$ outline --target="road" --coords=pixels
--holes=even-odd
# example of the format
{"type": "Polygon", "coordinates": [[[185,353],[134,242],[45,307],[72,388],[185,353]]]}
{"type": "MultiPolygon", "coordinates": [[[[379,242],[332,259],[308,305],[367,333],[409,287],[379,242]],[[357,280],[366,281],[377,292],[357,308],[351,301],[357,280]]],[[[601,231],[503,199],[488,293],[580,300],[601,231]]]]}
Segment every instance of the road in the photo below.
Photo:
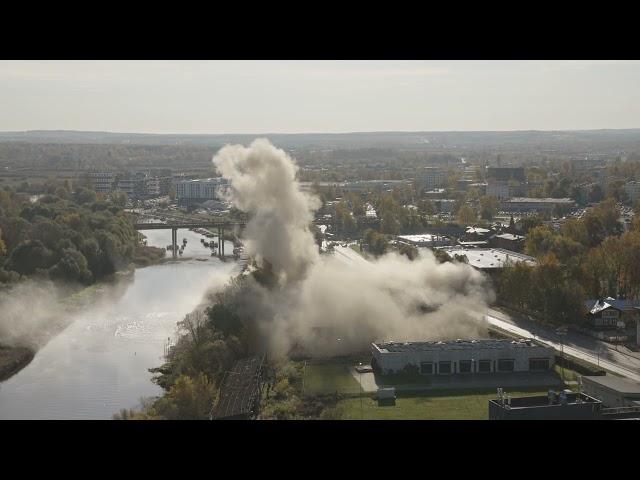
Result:
{"type": "Polygon", "coordinates": [[[362,262],[367,262],[367,260],[358,253],[349,247],[344,247],[336,245],[334,247],[334,255],[339,259],[348,264],[356,264],[362,262]]]}
{"type": "MultiPolygon", "coordinates": [[[[591,363],[609,371],[623,376],[640,383],[640,358],[617,351],[611,345],[580,333],[570,332],[562,336],[562,349],[561,345],[561,337],[552,330],[533,322],[520,319],[515,319],[504,313],[490,308],[487,312],[486,318],[490,325],[521,337],[532,338],[568,355],[591,363]]],[[[348,264],[353,264],[359,262],[368,262],[362,256],[349,247],[334,246],[334,256],[348,264]]]]}
{"type": "Polygon", "coordinates": [[[489,324],[518,336],[534,339],[568,355],[572,356],[599,366],[610,371],[640,382],[640,359],[617,351],[609,345],[594,338],[575,332],[569,332],[561,337],[552,330],[530,321],[515,320],[505,313],[489,308],[486,318],[489,324]]]}

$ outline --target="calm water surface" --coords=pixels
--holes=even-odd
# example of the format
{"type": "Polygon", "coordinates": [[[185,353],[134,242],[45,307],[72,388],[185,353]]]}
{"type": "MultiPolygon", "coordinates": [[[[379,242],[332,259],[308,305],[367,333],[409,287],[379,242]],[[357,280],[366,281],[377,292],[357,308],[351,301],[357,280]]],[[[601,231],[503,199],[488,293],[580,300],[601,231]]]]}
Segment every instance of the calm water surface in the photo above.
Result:
{"type": "MultiPolygon", "coordinates": [[[[160,388],[151,382],[148,368],[159,366],[162,362],[164,347],[168,337],[175,338],[176,323],[200,303],[206,290],[213,285],[223,285],[238,266],[234,261],[223,262],[210,255],[210,250],[200,243],[201,236],[186,230],[178,230],[178,242],[187,237],[188,242],[183,255],[189,260],[137,269],[131,282],[120,288],[113,298],[100,302],[75,316],[73,322],[39,351],[28,366],[8,380],[0,384],[0,419],[110,419],[119,409],[137,406],[141,397],[153,396],[160,393],[160,388]]],[[[171,232],[163,231],[145,231],[149,245],[163,247],[171,243],[171,232]]],[[[225,253],[230,254],[234,248],[231,242],[225,242],[225,253]]]]}

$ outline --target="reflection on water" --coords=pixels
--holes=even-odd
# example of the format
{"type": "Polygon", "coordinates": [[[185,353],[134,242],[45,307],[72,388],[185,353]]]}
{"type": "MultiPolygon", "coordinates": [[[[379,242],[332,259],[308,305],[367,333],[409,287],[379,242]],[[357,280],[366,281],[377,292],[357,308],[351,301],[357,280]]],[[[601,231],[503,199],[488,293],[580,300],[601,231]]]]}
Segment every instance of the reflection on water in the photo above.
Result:
{"type": "MultiPolygon", "coordinates": [[[[178,239],[187,238],[188,242],[183,256],[191,259],[138,269],[124,294],[101,302],[76,315],[72,323],[38,352],[31,364],[10,379],[0,384],[0,419],[108,419],[121,408],[135,407],[141,397],[157,395],[161,390],[150,381],[151,375],[147,369],[161,364],[164,345],[168,337],[174,337],[176,323],[200,303],[206,290],[213,285],[224,285],[236,265],[232,262],[222,262],[210,255],[210,250],[201,245],[199,234],[180,229],[178,239]]],[[[171,232],[167,231],[144,231],[151,246],[165,247],[171,242],[171,232]]],[[[224,249],[230,253],[234,246],[228,242],[224,249]]]]}

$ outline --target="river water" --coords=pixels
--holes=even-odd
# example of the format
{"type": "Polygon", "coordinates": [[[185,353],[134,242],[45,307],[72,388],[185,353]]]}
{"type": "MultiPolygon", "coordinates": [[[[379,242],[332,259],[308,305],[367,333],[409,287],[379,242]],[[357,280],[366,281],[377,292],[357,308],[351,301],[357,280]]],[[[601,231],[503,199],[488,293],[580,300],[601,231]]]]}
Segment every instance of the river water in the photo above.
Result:
{"type": "MultiPolygon", "coordinates": [[[[0,419],[109,419],[122,408],[137,407],[141,398],[161,394],[161,389],[150,381],[152,374],[147,370],[162,364],[165,345],[169,337],[175,338],[176,323],[200,303],[208,287],[223,286],[237,269],[237,263],[232,261],[222,262],[200,243],[201,236],[187,230],[178,230],[178,242],[185,238],[188,242],[183,255],[187,260],[137,269],[133,278],[126,286],[113,289],[118,292],[75,315],[70,325],[39,350],[31,363],[7,381],[0,383],[0,419]]],[[[150,246],[166,247],[171,241],[171,230],[144,231],[150,246]]],[[[225,253],[232,253],[233,243],[225,242],[225,253]]]]}

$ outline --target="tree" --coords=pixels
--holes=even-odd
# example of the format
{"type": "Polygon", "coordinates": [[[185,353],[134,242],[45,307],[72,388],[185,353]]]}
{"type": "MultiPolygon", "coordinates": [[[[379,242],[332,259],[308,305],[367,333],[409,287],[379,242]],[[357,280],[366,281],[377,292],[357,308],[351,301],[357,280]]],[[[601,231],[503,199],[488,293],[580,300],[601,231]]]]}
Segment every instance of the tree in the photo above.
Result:
{"type": "Polygon", "coordinates": [[[64,248],[62,257],[50,270],[50,274],[52,278],[57,278],[69,281],[74,281],[84,283],[90,283],[92,280],[92,274],[88,267],[88,262],[82,253],[73,248],[64,248]]]}
{"type": "Polygon", "coordinates": [[[154,413],[165,419],[174,420],[204,420],[209,418],[209,413],[217,398],[217,390],[214,383],[202,372],[191,377],[186,375],[179,376],[167,394],[156,401],[153,406],[154,413]]]}
{"type": "Polygon", "coordinates": [[[484,196],[480,198],[480,214],[481,218],[486,220],[491,221],[497,213],[499,205],[498,200],[494,197],[490,196],[484,196]]]}
{"type": "Polygon", "coordinates": [[[465,204],[460,207],[458,214],[458,220],[460,224],[464,225],[468,225],[473,223],[476,221],[477,217],[476,213],[471,206],[465,204]]]}
{"type": "Polygon", "coordinates": [[[0,228],[0,256],[4,256],[6,253],[6,246],[2,238],[2,231],[0,228]]]}
{"type": "Polygon", "coordinates": [[[93,203],[97,201],[97,196],[95,191],[82,187],[80,187],[76,192],[75,196],[76,202],[82,205],[85,204],[89,204],[93,203]]]}
{"type": "Polygon", "coordinates": [[[7,269],[15,271],[23,275],[27,275],[35,273],[37,269],[47,269],[52,266],[54,259],[54,253],[43,245],[39,240],[27,240],[19,244],[11,253],[6,265],[7,269]]]}

